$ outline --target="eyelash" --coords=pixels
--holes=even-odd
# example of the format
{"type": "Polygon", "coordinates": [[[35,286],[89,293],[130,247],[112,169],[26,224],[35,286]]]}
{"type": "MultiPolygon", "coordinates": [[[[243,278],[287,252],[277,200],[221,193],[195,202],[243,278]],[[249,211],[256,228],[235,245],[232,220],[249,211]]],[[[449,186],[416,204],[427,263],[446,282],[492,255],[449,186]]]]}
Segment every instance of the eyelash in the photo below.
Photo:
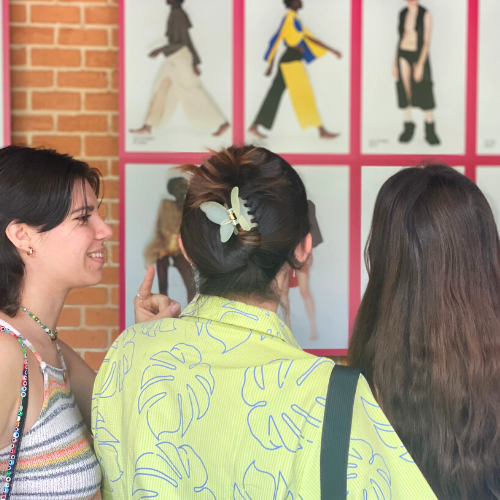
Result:
{"type": "Polygon", "coordinates": [[[90,217],[90,215],[83,215],[83,216],[76,218],[76,220],[81,221],[82,224],[86,224],[88,221],[90,217]]]}

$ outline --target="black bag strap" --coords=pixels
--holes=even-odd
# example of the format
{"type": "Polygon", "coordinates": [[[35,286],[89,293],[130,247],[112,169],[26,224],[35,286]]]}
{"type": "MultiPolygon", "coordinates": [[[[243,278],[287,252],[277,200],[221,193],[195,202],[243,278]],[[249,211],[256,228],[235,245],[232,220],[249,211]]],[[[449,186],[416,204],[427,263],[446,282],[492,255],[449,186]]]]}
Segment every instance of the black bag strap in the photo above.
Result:
{"type": "Polygon", "coordinates": [[[361,370],[336,364],[331,372],[326,400],[322,436],[320,467],[321,489],[321,500],[345,500],[347,495],[347,469],[354,399],[361,370]]]}

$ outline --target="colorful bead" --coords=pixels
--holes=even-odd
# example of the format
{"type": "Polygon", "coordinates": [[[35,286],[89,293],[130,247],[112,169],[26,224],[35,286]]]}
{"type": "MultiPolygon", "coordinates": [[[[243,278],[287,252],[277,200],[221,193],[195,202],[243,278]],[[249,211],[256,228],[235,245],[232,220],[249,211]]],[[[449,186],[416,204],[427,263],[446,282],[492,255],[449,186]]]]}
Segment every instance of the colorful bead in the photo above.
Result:
{"type": "Polygon", "coordinates": [[[29,311],[28,309],[21,305],[20,309],[28,314],[48,335],[51,339],[52,340],[57,340],[58,334],[58,332],[57,327],[53,333],[46,325],[41,322],[39,318],[29,311]]]}

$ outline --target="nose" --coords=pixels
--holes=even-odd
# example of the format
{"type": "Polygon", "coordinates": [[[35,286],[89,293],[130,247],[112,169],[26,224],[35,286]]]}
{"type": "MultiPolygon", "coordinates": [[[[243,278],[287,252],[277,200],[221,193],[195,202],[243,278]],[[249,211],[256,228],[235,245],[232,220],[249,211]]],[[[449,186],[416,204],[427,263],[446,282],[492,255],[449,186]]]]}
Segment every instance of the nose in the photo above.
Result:
{"type": "Polygon", "coordinates": [[[112,229],[109,225],[105,223],[103,219],[99,217],[98,226],[96,229],[96,239],[102,240],[104,241],[108,240],[112,237],[113,233],[112,229]]]}

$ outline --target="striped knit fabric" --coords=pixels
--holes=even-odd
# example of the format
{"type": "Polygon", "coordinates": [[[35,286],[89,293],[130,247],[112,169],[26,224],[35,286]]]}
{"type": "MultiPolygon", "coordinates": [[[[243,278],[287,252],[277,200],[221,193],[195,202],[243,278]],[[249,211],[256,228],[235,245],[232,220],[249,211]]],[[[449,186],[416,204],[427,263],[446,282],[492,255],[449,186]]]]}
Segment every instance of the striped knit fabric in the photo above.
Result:
{"type": "MultiPolygon", "coordinates": [[[[101,471],[93,450],[92,439],[84,422],[64,374],[65,370],[52,367],[43,363],[41,367],[44,377],[45,390],[43,407],[39,417],[31,429],[24,435],[11,496],[11,500],[46,499],[79,500],[91,500],[96,494],[101,484],[101,471]]],[[[10,446],[0,451],[0,476],[4,476],[10,451],[10,446]]],[[[34,352],[33,346],[23,337],[24,344],[34,352]]],[[[15,331],[10,325],[0,322],[11,330],[15,331]]],[[[63,357],[60,352],[62,364],[65,368],[63,357]]],[[[28,368],[34,372],[34,367],[28,368]]]]}

